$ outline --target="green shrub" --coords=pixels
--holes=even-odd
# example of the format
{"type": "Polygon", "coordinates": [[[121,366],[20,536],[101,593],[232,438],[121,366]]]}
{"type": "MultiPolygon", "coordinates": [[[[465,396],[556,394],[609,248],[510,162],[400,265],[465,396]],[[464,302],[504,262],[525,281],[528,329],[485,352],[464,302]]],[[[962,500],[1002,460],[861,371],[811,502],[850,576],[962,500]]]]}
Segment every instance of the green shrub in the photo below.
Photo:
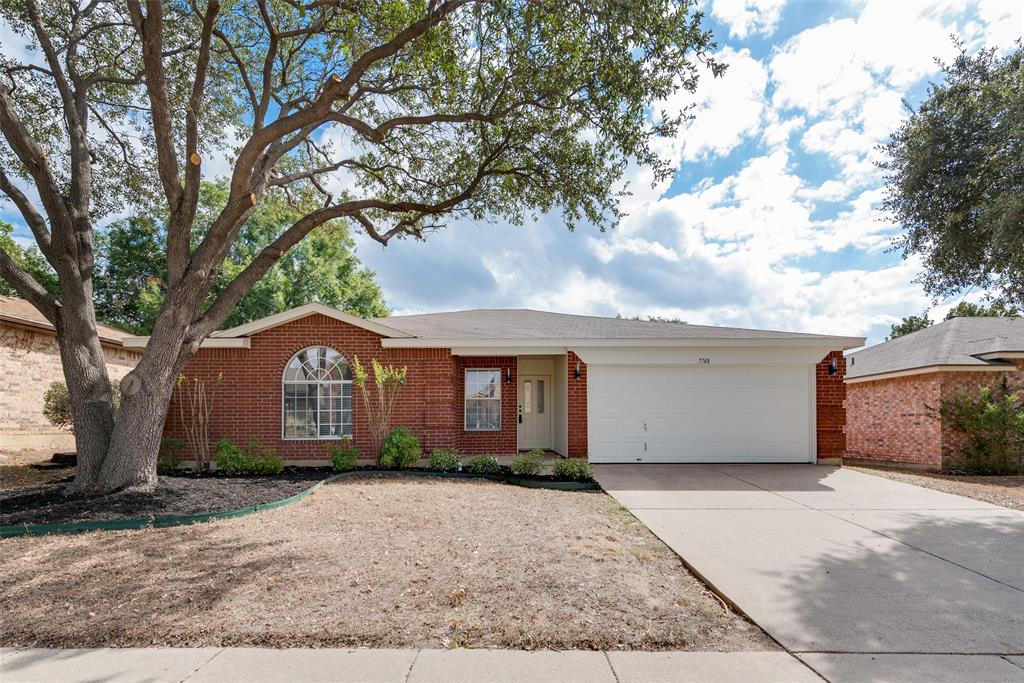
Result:
{"type": "Polygon", "coordinates": [[[161,440],[157,463],[157,473],[164,476],[174,474],[179,467],[182,461],[180,454],[186,444],[182,441],[173,437],[163,437],[161,440]]]}
{"type": "Polygon", "coordinates": [[[397,427],[388,434],[384,441],[378,463],[381,468],[408,468],[414,466],[421,456],[419,440],[407,427],[397,427]]]}
{"type": "Polygon", "coordinates": [[[264,448],[257,439],[250,439],[244,450],[239,448],[227,439],[223,439],[217,443],[214,459],[218,470],[222,470],[229,475],[245,474],[254,475],[270,475],[282,473],[284,467],[282,459],[269,447],[264,448]]]}
{"type": "Polygon", "coordinates": [[[984,387],[975,397],[963,393],[952,399],[941,399],[939,407],[934,409],[943,423],[962,436],[961,458],[955,464],[953,469],[971,474],[992,475],[1010,475],[1024,473],[1024,389],[1011,388],[1005,377],[996,387],[984,387]]]}
{"type": "Polygon", "coordinates": [[[588,481],[592,479],[592,473],[588,461],[584,459],[571,459],[561,459],[556,462],[553,467],[553,474],[555,478],[584,481],[588,481]]]}
{"type": "Polygon", "coordinates": [[[466,465],[466,469],[475,474],[497,474],[501,472],[501,467],[495,457],[491,455],[479,455],[469,460],[466,465]]]}
{"type": "Polygon", "coordinates": [[[332,445],[328,446],[328,451],[331,459],[332,467],[335,471],[347,471],[355,469],[360,452],[357,448],[353,446],[350,439],[344,438],[336,445],[332,445]]]}
{"type": "Polygon", "coordinates": [[[543,467],[544,452],[538,449],[534,449],[526,453],[520,454],[514,457],[511,463],[511,470],[513,474],[522,475],[539,475],[543,467]]]}
{"type": "Polygon", "coordinates": [[[428,464],[428,469],[439,471],[458,471],[461,466],[461,454],[458,450],[452,449],[434,449],[431,454],[428,464]]]}
{"type": "MultiPolygon", "coordinates": [[[[71,410],[69,391],[64,381],[56,381],[50,384],[43,397],[43,414],[50,424],[60,429],[66,429],[73,432],[73,418],[71,410]]],[[[118,409],[120,401],[120,394],[118,386],[118,381],[114,380],[111,385],[114,410],[118,409]]]]}

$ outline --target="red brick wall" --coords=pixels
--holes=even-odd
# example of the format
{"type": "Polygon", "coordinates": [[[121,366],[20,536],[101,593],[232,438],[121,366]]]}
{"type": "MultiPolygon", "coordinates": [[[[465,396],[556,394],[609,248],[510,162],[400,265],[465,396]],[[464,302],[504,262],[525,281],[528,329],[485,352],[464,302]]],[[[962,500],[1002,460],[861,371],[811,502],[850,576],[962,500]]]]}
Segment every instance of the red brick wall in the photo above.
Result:
{"type": "MultiPolygon", "coordinates": [[[[977,395],[983,387],[997,385],[1005,376],[1011,388],[1024,388],[1024,358],[1014,361],[1017,370],[1006,373],[984,372],[940,372],[941,396],[945,399],[952,399],[963,393],[973,396],[977,395]]],[[[960,459],[963,437],[943,424],[941,439],[941,455],[943,467],[949,466],[960,459]]],[[[937,400],[933,405],[939,405],[937,400]]]]}
{"type": "MultiPolygon", "coordinates": [[[[211,420],[210,435],[213,442],[225,437],[240,445],[254,437],[286,459],[325,459],[331,441],[282,438],[282,378],[284,366],[297,351],[312,345],[330,346],[350,360],[356,355],[367,368],[372,358],[409,369],[407,383],[399,395],[393,426],[407,426],[419,437],[425,454],[435,448],[460,448],[470,455],[484,452],[513,453],[516,448],[516,358],[456,358],[446,349],[383,349],[378,335],[324,316],[312,315],[252,336],[250,349],[202,349],[186,364],[185,375],[213,380],[220,373],[224,377],[216,392],[216,403],[211,420]],[[463,369],[467,367],[497,367],[513,371],[513,383],[502,385],[502,428],[500,432],[465,432],[463,418],[463,369]]],[[[353,388],[353,442],[365,458],[373,458],[365,410],[359,389],[353,388]]],[[[164,433],[184,440],[177,395],[172,398],[164,433]]]]}
{"type": "MultiPolygon", "coordinates": [[[[991,372],[951,372],[947,371],[849,384],[847,388],[847,454],[849,458],[909,464],[937,469],[947,466],[960,457],[961,437],[940,422],[927,406],[938,407],[941,398],[952,398],[961,393],[975,394],[983,387],[998,383],[1004,374],[991,372]]],[[[1011,385],[1024,386],[1024,361],[1017,361],[1017,371],[1007,374],[1011,385]]]]}
{"type": "Polygon", "coordinates": [[[940,390],[939,374],[930,373],[872,381],[847,384],[847,425],[846,429],[847,453],[848,458],[894,462],[940,468],[941,426],[926,406],[937,406],[940,390]]]}
{"type": "Polygon", "coordinates": [[[846,412],[844,406],[846,391],[844,380],[846,369],[846,361],[841,351],[833,351],[816,365],[816,437],[818,458],[833,458],[842,457],[846,448],[844,429],[846,422],[846,412]],[[828,369],[831,362],[835,362],[837,370],[834,374],[829,374],[828,369]]]}
{"type": "Polygon", "coordinates": [[[575,458],[584,458],[588,456],[587,392],[587,367],[576,354],[570,351],[567,355],[567,383],[568,457],[575,458]],[[578,364],[580,371],[580,378],[576,380],[575,373],[578,364]]]}
{"type": "Polygon", "coordinates": [[[493,453],[498,454],[511,454],[517,451],[517,390],[518,386],[517,373],[517,357],[456,357],[458,370],[455,383],[458,400],[457,422],[460,438],[458,447],[467,454],[493,453]],[[502,383],[501,390],[501,431],[464,431],[464,396],[465,372],[466,368],[496,368],[501,370],[502,383]],[[511,382],[507,382],[507,375],[511,371],[511,382]]]}

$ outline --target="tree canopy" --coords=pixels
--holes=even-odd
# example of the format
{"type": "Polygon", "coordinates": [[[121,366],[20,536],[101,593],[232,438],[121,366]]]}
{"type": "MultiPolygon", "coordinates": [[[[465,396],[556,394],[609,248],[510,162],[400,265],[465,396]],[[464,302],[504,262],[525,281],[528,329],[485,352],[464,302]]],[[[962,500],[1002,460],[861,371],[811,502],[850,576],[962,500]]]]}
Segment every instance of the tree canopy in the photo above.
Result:
{"type": "Polygon", "coordinates": [[[891,330],[887,340],[894,339],[929,327],[932,323],[928,316],[926,311],[920,315],[912,315],[902,318],[900,322],[891,326],[891,330]]]}
{"type": "Polygon", "coordinates": [[[538,213],[560,211],[569,230],[584,221],[603,229],[619,222],[623,175],[631,163],[650,168],[659,180],[675,171],[660,139],[675,135],[690,111],[665,104],[695,90],[699,76],[723,73],[695,0],[591,0],[583,3],[547,0],[0,0],[3,18],[36,52],[26,60],[14,54],[0,57],[0,191],[21,215],[59,280],[60,299],[54,297],[6,252],[0,249],[0,275],[56,326],[68,376],[78,453],[74,491],[103,492],[154,482],[160,432],[176,377],[207,336],[224,323],[249,290],[310,232],[341,218],[381,244],[400,238],[424,239],[454,219],[525,221],[538,213]],[[157,207],[164,218],[166,278],[149,342],[137,366],[120,384],[123,397],[116,415],[94,323],[95,222],[138,206],[157,207]],[[223,281],[236,239],[257,206],[273,198],[291,204],[307,193],[318,201],[268,240],[251,248],[252,259],[223,281]],[[202,184],[220,164],[230,167],[224,199],[197,236],[202,184]]]}
{"type": "Polygon", "coordinates": [[[962,301],[950,309],[945,317],[946,321],[958,317],[1009,317],[1021,315],[1019,310],[1014,306],[997,301],[988,306],[982,304],[962,301]]]}
{"type": "Polygon", "coordinates": [[[1014,51],[1001,58],[994,49],[985,49],[972,56],[964,51],[950,64],[942,64],[944,81],[929,87],[927,98],[883,147],[889,158],[882,166],[889,172],[885,208],[906,231],[895,243],[905,256],[921,255],[925,268],[919,279],[929,294],[941,298],[977,287],[1006,303],[1024,307],[1024,48],[1019,41],[1014,51]]]}
{"type": "MultiPolygon", "coordinates": [[[[314,301],[364,317],[386,316],[390,313],[373,273],[362,265],[355,253],[355,245],[347,225],[339,221],[331,221],[287,252],[241,299],[222,326],[231,327],[314,301]]],[[[140,334],[149,334],[163,300],[167,273],[164,255],[166,246],[166,223],[157,217],[140,214],[116,222],[97,235],[96,293],[95,298],[98,320],[140,334]]],[[[271,196],[256,208],[243,225],[225,261],[211,295],[215,297],[253,258],[261,245],[271,240],[308,210],[309,196],[295,205],[271,196]]],[[[214,215],[222,206],[227,194],[226,182],[203,183],[193,241],[197,242],[214,215]]]]}

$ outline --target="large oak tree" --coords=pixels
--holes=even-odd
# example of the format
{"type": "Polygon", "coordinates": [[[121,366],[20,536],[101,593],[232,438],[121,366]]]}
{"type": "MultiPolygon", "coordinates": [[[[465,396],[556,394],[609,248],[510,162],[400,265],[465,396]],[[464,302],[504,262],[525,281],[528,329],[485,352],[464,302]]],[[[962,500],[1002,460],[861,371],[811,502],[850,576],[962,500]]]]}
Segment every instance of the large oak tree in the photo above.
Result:
{"type": "Polygon", "coordinates": [[[630,162],[653,167],[657,179],[673,171],[658,153],[658,137],[674,135],[687,112],[660,112],[656,105],[681,89],[693,91],[703,70],[718,75],[723,67],[705,54],[714,47],[691,0],[0,0],[4,19],[35,46],[39,60],[4,57],[0,69],[0,190],[20,213],[59,280],[58,300],[7,254],[0,251],[0,275],[56,326],[71,400],[80,465],[71,491],[100,493],[155,482],[155,458],[175,378],[203,339],[223,323],[246,292],[292,247],[323,223],[344,218],[382,244],[396,238],[422,238],[454,218],[524,220],[534,213],[561,210],[570,229],[581,221],[609,227],[619,219],[619,181],[630,162]],[[99,221],[133,203],[160,205],[167,218],[165,295],[139,365],[121,383],[122,399],[116,415],[96,329],[93,300],[94,232],[99,221]],[[288,198],[312,190],[321,203],[273,236],[229,283],[214,292],[223,263],[248,215],[269,196],[288,198]],[[226,203],[197,240],[193,235],[204,165],[227,148],[231,168],[226,203]]]}

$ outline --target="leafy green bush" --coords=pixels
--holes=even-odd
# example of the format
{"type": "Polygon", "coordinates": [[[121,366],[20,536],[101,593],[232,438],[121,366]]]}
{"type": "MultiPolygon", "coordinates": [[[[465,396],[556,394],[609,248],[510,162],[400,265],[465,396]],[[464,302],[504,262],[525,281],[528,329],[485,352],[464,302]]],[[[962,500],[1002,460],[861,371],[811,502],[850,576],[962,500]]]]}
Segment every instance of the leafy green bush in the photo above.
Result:
{"type": "Polygon", "coordinates": [[[173,437],[162,437],[160,445],[157,463],[157,473],[160,475],[170,475],[176,472],[182,461],[180,454],[186,444],[182,441],[173,437]]]}
{"type": "Polygon", "coordinates": [[[250,439],[244,450],[239,448],[227,439],[223,439],[217,443],[214,459],[217,469],[231,475],[243,474],[256,475],[270,475],[282,473],[284,467],[282,459],[269,447],[264,448],[257,439],[250,439]]]}
{"type": "Polygon", "coordinates": [[[461,453],[455,449],[434,449],[431,454],[428,464],[428,469],[439,471],[458,471],[461,466],[461,453]]]}
{"type": "MultiPolygon", "coordinates": [[[[71,410],[69,391],[64,381],[54,381],[47,389],[43,397],[43,414],[50,424],[60,429],[67,429],[73,432],[73,418],[71,410]]],[[[114,409],[118,409],[120,401],[119,383],[115,379],[111,384],[114,409]]]]}
{"type": "Polygon", "coordinates": [[[350,439],[344,438],[336,445],[329,445],[328,450],[331,460],[334,471],[347,471],[355,469],[360,452],[357,448],[353,446],[350,439]]]}
{"type": "Polygon", "coordinates": [[[584,481],[588,481],[592,479],[592,473],[588,461],[584,459],[561,459],[556,462],[553,467],[553,476],[560,479],[566,479],[584,481]]]}
{"type": "Polygon", "coordinates": [[[534,449],[526,453],[520,454],[514,457],[511,463],[511,470],[513,474],[522,475],[539,475],[543,467],[544,452],[538,449],[534,449]]]}
{"type": "Polygon", "coordinates": [[[419,440],[407,427],[397,427],[388,434],[384,441],[378,463],[381,468],[405,468],[412,467],[421,458],[421,452],[419,440]]]}
{"type": "Polygon", "coordinates": [[[477,456],[469,460],[466,466],[467,470],[475,474],[497,474],[501,472],[501,467],[497,460],[494,456],[485,454],[477,456]]]}
{"type": "Polygon", "coordinates": [[[994,475],[1010,475],[1024,473],[1024,389],[1011,388],[1005,377],[996,387],[985,387],[975,396],[962,393],[952,399],[941,399],[939,407],[934,409],[943,423],[962,436],[961,459],[955,463],[953,469],[971,474],[994,475]]]}

